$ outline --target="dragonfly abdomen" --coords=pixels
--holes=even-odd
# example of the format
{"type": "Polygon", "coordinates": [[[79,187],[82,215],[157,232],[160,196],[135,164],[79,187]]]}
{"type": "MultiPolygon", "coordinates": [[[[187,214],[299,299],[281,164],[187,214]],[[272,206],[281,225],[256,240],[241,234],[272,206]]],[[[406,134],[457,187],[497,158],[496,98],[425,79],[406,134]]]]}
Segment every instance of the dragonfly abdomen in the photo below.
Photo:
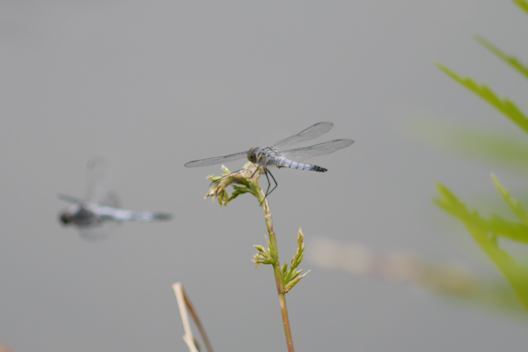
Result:
{"type": "Polygon", "coordinates": [[[305,171],[325,172],[328,170],[325,168],[321,167],[317,165],[305,163],[298,162],[282,157],[276,159],[276,165],[280,167],[286,167],[292,169],[302,170],[305,171]]]}

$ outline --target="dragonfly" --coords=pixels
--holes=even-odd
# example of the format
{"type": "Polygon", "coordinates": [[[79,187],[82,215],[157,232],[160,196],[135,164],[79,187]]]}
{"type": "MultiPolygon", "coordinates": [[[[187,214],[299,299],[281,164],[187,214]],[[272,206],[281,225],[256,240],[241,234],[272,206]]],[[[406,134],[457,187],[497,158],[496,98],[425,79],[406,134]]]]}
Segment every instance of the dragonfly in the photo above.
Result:
{"type": "Polygon", "coordinates": [[[251,162],[260,167],[254,171],[257,172],[261,168],[263,171],[268,183],[265,195],[267,197],[278,187],[278,183],[270,170],[271,167],[296,169],[305,171],[326,172],[326,168],[305,161],[312,158],[329,154],[348,147],[355,142],[350,139],[338,139],[303,147],[290,148],[296,145],[319,137],[330,131],[334,125],[332,122],[319,122],[310,126],[295,134],[281,140],[270,146],[262,147],[253,147],[246,151],[202,159],[190,161],[184,164],[185,167],[202,167],[216,165],[239,160],[246,158],[251,162]]]}
{"type": "Polygon", "coordinates": [[[135,221],[148,222],[170,220],[173,216],[168,213],[148,211],[132,211],[121,207],[119,198],[115,192],[111,190],[107,190],[104,186],[103,180],[106,174],[106,164],[103,159],[97,158],[89,161],[87,165],[87,191],[84,199],[64,194],[57,195],[59,199],[71,205],[59,213],[59,221],[65,226],[72,226],[78,229],[81,238],[91,241],[101,239],[107,236],[109,225],[135,221]]]}

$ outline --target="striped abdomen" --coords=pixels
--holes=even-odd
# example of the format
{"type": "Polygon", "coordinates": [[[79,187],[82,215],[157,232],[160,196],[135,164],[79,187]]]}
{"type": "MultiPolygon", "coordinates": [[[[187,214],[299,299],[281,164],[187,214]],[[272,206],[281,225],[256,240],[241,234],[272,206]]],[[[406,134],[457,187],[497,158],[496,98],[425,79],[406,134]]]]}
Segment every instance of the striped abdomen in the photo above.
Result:
{"type": "Polygon", "coordinates": [[[292,169],[302,170],[305,171],[326,172],[327,170],[328,169],[312,164],[304,163],[293,161],[283,157],[279,157],[275,162],[275,165],[279,167],[286,167],[292,169]]]}
{"type": "Polygon", "coordinates": [[[313,164],[303,163],[294,161],[287,158],[283,156],[275,149],[270,147],[261,148],[256,152],[257,156],[258,164],[265,167],[271,166],[282,167],[306,171],[326,172],[328,169],[313,164]]]}

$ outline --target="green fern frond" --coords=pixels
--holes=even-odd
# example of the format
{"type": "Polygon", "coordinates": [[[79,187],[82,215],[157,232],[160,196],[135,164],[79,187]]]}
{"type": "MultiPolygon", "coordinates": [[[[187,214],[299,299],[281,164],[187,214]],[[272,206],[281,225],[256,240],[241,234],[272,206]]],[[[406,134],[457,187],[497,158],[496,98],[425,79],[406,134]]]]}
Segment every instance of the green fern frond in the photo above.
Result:
{"type": "Polygon", "coordinates": [[[528,13],[528,1],[526,0],[514,0],[514,3],[520,8],[524,11],[528,13]]]}
{"type": "MultiPolygon", "coordinates": [[[[476,225],[487,233],[490,238],[496,238],[498,237],[510,240],[519,243],[528,244],[528,227],[524,222],[519,223],[505,219],[498,215],[494,215],[488,219],[481,216],[478,211],[474,210],[470,212],[464,204],[446,188],[441,185],[439,185],[440,198],[435,199],[435,203],[446,212],[456,218],[470,222],[476,225]]],[[[518,216],[522,216],[520,213],[518,216]]]]}
{"type": "Polygon", "coordinates": [[[459,75],[445,66],[437,63],[437,67],[453,79],[480,97],[494,107],[525,132],[528,133],[528,118],[510,99],[502,99],[487,86],[478,84],[469,77],[463,77],[459,75]]]}
{"type": "MultiPolygon", "coordinates": [[[[524,225],[528,225],[528,214],[524,208],[521,203],[511,196],[508,191],[500,182],[498,178],[494,175],[492,175],[492,179],[495,185],[495,186],[502,196],[504,200],[508,205],[512,211],[517,217],[524,225]]],[[[526,235],[528,239],[528,232],[526,235]]]]}
{"type": "Polygon", "coordinates": [[[528,78],[528,66],[525,65],[516,58],[512,56],[507,54],[501,50],[489,41],[483,37],[477,36],[476,39],[481,45],[487,49],[496,56],[508,64],[516,70],[527,78],[528,78]]]}
{"type": "Polygon", "coordinates": [[[510,133],[495,130],[478,128],[461,125],[459,124],[455,126],[439,119],[435,119],[427,120],[422,118],[421,120],[413,122],[411,126],[416,132],[416,136],[429,144],[448,151],[455,152],[462,156],[477,160],[490,162],[494,165],[507,168],[516,172],[520,172],[524,174],[528,173],[528,139],[523,135],[515,136],[510,133]]]}
{"type": "Polygon", "coordinates": [[[484,252],[492,261],[509,282],[512,286],[523,306],[528,310],[528,268],[521,265],[505,251],[500,248],[494,236],[490,234],[477,212],[469,211],[465,204],[461,201],[443,184],[438,184],[437,187],[440,197],[435,200],[438,205],[462,222],[475,241],[484,252]]]}
{"type": "Polygon", "coordinates": [[[480,223],[482,227],[487,229],[491,235],[511,240],[520,243],[524,244],[528,244],[528,226],[522,223],[512,222],[514,221],[507,220],[497,215],[493,215],[489,220],[480,219],[482,220],[480,223]]]}

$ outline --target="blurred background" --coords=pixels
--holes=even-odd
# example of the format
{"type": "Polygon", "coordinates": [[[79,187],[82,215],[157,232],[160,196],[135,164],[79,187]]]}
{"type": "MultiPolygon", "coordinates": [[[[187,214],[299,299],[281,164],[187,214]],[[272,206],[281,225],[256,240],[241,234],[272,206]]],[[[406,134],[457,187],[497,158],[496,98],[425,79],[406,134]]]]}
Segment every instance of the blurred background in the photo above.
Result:
{"type": "MultiPolygon", "coordinates": [[[[381,251],[404,250],[438,262],[456,262],[493,275],[496,271],[457,222],[447,217],[432,202],[435,181],[441,180],[466,197],[493,191],[488,178],[491,170],[510,182],[507,172],[436,149],[413,128],[417,121],[436,120],[450,125],[467,124],[521,135],[505,119],[453,83],[432,64],[438,61],[485,81],[519,102],[526,102],[526,83],[471,39],[477,32],[524,58],[528,56],[526,43],[527,17],[510,3],[489,0],[427,1],[240,1],[4,0],[0,2],[0,159],[3,165],[0,180],[1,239],[0,252],[0,343],[18,351],[183,351],[182,329],[170,284],[183,281],[218,351],[279,351],[285,348],[271,268],[255,268],[251,261],[255,244],[264,242],[265,230],[260,210],[253,199],[244,196],[225,209],[202,199],[208,187],[205,177],[220,169],[183,169],[184,161],[271,143],[318,121],[333,121],[337,125],[328,138],[353,138],[353,147],[316,161],[330,170],[325,175],[284,170],[276,172],[280,186],[270,199],[283,258],[288,258],[294,249],[297,227],[302,226],[310,255],[310,241],[321,238],[358,242],[381,251]],[[114,230],[108,240],[92,243],[81,240],[74,229],[61,228],[56,215],[65,206],[56,198],[59,192],[83,196],[86,162],[95,155],[106,157],[115,188],[127,208],[172,211],[176,218],[170,223],[125,225],[114,230]]],[[[313,271],[288,297],[296,348],[300,351],[344,350],[359,351],[526,351],[526,320],[443,299],[416,288],[321,268],[308,261],[302,266],[313,271]]]]}

